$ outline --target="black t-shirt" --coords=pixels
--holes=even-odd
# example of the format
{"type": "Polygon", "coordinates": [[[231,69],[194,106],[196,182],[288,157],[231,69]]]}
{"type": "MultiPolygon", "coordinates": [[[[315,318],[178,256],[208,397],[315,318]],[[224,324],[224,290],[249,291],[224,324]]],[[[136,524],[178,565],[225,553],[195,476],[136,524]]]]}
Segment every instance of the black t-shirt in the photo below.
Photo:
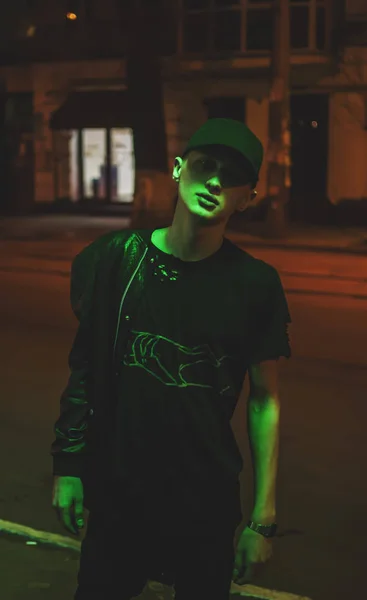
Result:
{"type": "Polygon", "coordinates": [[[249,364],[290,355],[287,328],[290,318],[287,304],[279,276],[274,268],[244,252],[225,238],[220,250],[208,258],[197,262],[184,262],[155,248],[149,237],[147,259],[149,266],[143,297],[139,301],[127,347],[120,349],[121,371],[116,420],[116,473],[124,488],[138,503],[142,502],[149,518],[170,524],[177,519],[187,527],[240,522],[241,516],[238,475],[242,469],[242,460],[230,424],[249,364]]]}

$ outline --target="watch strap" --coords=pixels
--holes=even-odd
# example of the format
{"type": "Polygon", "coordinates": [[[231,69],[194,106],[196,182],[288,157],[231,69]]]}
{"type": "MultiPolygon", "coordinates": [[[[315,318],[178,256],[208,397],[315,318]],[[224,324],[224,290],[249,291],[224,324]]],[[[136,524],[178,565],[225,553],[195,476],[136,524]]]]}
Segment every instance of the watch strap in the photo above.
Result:
{"type": "Polygon", "coordinates": [[[270,538],[275,536],[277,528],[277,524],[275,523],[269,524],[271,525],[266,525],[258,524],[250,520],[247,525],[250,529],[262,535],[267,538],[270,538]]]}

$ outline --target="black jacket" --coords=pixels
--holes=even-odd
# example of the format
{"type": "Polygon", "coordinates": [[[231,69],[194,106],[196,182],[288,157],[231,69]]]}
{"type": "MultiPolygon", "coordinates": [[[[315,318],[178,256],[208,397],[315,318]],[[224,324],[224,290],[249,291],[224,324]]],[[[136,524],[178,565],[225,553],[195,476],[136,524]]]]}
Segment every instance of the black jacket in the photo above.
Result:
{"type": "Polygon", "coordinates": [[[116,401],[115,384],[118,375],[115,345],[119,333],[119,348],[123,346],[129,334],[131,321],[144,285],[146,266],[144,259],[148,250],[148,242],[152,231],[130,231],[124,230],[104,235],[85,248],[74,260],[72,266],[70,295],[72,308],[79,322],[77,333],[69,356],[70,378],[60,400],[60,415],[54,426],[55,439],[51,448],[53,459],[53,475],[81,477],[84,484],[85,504],[88,508],[89,497],[99,477],[108,475],[108,465],[114,462],[105,453],[113,432],[114,419],[110,419],[116,401]]]}

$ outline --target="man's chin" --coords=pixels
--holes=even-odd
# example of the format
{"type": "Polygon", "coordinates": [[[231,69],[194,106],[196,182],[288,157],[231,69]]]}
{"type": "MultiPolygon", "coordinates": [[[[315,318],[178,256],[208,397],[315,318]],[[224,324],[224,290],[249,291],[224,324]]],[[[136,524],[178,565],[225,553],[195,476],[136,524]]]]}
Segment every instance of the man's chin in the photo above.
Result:
{"type": "Polygon", "coordinates": [[[226,222],[224,215],[220,213],[215,211],[211,212],[200,210],[194,209],[189,211],[191,214],[200,224],[208,226],[218,225],[226,222]]]}
{"type": "Polygon", "coordinates": [[[210,226],[214,225],[218,225],[221,223],[225,223],[227,219],[226,215],[221,212],[219,207],[213,204],[213,207],[205,207],[198,202],[197,203],[198,198],[196,196],[195,200],[190,199],[190,202],[183,201],[183,204],[188,212],[189,212],[190,216],[201,224],[210,226]]]}

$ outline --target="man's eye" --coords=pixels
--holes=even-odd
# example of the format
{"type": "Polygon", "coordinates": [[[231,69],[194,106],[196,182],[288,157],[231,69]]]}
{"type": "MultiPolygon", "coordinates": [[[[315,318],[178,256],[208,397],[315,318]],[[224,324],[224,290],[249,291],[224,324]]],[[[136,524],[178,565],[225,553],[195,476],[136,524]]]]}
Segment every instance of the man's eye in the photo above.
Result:
{"type": "Polygon", "coordinates": [[[213,160],[205,158],[201,159],[200,160],[200,166],[205,170],[212,170],[214,167],[215,169],[215,163],[213,160]]]}
{"type": "Polygon", "coordinates": [[[245,184],[248,182],[249,178],[246,174],[245,172],[235,169],[228,169],[223,171],[223,176],[228,180],[235,183],[236,184],[245,184]]]}

